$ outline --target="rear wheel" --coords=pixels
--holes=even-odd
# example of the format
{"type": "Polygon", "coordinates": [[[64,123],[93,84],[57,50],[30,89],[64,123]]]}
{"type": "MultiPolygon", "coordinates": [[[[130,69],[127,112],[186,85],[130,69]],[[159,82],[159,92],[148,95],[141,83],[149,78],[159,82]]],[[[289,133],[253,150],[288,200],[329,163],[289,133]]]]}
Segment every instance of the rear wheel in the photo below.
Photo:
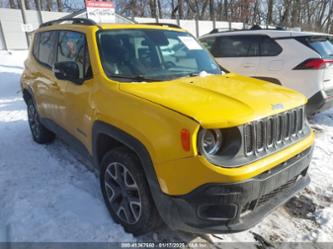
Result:
{"type": "Polygon", "coordinates": [[[55,137],[55,134],[47,129],[40,121],[38,113],[32,99],[28,99],[27,104],[28,120],[32,136],[34,141],[41,144],[49,143],[53,141],[55,137]]]}
{"type": "Polygon", "coordinates": [[[117,148],[107,153],[102,160],[101,185],[103,196],[109,211],[114,220],[125,228],[125,231],[138,235],[146,233],[151,231],[159,225],[161,221],[151,196],[149,188],[139,161],[134,153],[124,148],[117,148]]]}

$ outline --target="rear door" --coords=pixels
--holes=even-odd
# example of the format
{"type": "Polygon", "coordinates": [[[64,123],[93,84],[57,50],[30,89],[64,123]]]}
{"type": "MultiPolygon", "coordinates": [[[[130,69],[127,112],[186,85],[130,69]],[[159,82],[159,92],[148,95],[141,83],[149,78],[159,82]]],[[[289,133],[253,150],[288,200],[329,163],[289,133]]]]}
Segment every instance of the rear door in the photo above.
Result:
{"type": "Polygon", "coordinates": [[[58,95],[57,81],[52,70],[55,58],[56,32],[54,31],[47,31],[38,33],[37,32],[36,42],[38,42],[38,46],[34,47],[33,54],[38,63],[37,63],[32,72],[32,77],[34,80],[33,86],[38,109],[40,115],[45,118],[52,119],[54,118],[54,113],[57,106],[56,106],[58,95]]]}
{"type": "Polygon", "coordinates": [[[280,83],[279,79],[281,75],[282,70],[284,70],[285,63],[285,59],[282,55],[283,50],[281,46],[273,39],[266,35],[262,35],[259,42],[260,48],[259,53],[260,57],[259,64],[255,76],[262,79],[270,81],[274,83],[280,83]]]}
{"type": "Polygon", "coordinates": [[[217,60],[220,65],[230,71],[249,76],[255,76],[257,70],[259,62],[259,44],[260,36],[254,35],[232,35],[228,36],[221,36],[217,37],[214,43],[211,48],[211,52],[217,60]]]}

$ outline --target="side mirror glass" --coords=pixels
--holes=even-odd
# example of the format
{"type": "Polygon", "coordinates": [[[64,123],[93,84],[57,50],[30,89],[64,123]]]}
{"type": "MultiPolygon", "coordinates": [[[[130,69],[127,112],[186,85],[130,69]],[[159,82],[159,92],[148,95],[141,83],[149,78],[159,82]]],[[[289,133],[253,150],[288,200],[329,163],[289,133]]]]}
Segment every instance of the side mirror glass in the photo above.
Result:
{"type": "Polygon", "coordinates": [[[54,64],[53,71],[55,75],[56,78],[60,80],[67,80],[72,82],[76,84],[81,84],[83,83],[83,79],[80,79],[79,72],[79,67],[77,63],[72,61],[67,61],[63,62],[58,62],[54,64]]]}

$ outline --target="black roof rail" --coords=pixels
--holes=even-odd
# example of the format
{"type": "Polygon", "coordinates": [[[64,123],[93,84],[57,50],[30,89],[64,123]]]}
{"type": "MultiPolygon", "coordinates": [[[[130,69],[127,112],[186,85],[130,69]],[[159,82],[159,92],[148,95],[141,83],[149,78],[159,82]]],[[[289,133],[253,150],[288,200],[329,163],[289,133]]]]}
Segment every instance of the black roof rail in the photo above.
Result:
{"type": "Polygon", "coordinates": [[[150,25],[165,26],[173,28],[177,28],[181,29],[181,27],[179,25],[170,23],[137,23],[139,24],[150,25]]]}
{"type": "Polygon", "coordinates": [[[223,32],[229,32],[236,31],[240,31],[240,29],[235,29],[221,28],[214,28],[213,30],[208,33],[211,34],[223,32]]]}
{"type": "Polygon", "coordinates": [[[280,26],[276,26],[275,28],[263,28],[259,25],[254,25],[248,30],[286,30],[286,29],[280,26]]]}
{"type": "Polygon", "coordinates": [[[249,30],[262,30],[262,27],[261,26],[256,24],[257,25],[253,25],[249,30]]]}
{"type": "Polygon", "coordinates": [[[211,34],[223,32],[227,32],[242,31],[248,31],[265,30],[286,30],[286,29],[282,27],[270,28],[263,28],[259,25],[253,25],[251,28],[247,29],[234,29],[220,28],[216,28],[209,32],[209,34],[211,34]]]}
{"type": "Polygon", "coordinates": [[[55,24],[59,24],[63,22],[72,22],[72,24],[89,25],[96,25],[98,24],[94,21],[90,19],[86,18],[61,18],[59,19],[50,21],[43,23],[38,27],[42,28],[40,27],[45,27],[50,26],[55,24]]]}

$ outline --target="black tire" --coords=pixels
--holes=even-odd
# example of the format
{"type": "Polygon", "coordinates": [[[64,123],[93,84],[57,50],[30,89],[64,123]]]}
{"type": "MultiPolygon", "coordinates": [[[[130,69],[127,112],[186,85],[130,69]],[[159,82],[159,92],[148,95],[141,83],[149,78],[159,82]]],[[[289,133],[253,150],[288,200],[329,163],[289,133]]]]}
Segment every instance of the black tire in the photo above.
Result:
{"type": "Polygon", "coordinates": [[[39,115],[35,106],[32,100],[33,99],[29,99],[28,98],[27,103],[28,121],[32,136],[34,141],[40,144],[44,144],[49,143],[53,141],[55,137],[55,134],[49,130],[40,122],[39,115]]]}
{"type": "Polygon", "coordinates": [[[161,219],[155,206],[142,168],[140,162],[135,154],[125,148],[120,147],[112,150],[105,155],[102,161],[101,166],[100,182],[103,195],[106,205],[114,221],[120,224],[124,227],[125,231],[137,236],[150,232],[162,224],[161,219]],[[140,201],[140,205],[136,204],[140,201]]]}

